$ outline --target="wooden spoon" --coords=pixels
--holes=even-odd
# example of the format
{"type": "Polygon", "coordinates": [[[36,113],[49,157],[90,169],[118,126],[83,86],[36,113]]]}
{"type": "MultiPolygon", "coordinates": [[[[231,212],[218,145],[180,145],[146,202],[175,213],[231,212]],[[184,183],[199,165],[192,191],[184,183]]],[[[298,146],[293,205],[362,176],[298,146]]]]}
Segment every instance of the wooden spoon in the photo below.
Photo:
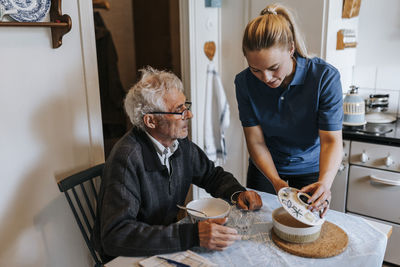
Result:
{"type": "Polygon", "coordinates": [[[212,61],[215,54],[216,48],[215,42],[213,41],[209,41],[204,44],[204,51],[207,57],[210,61],[212,61]]]}

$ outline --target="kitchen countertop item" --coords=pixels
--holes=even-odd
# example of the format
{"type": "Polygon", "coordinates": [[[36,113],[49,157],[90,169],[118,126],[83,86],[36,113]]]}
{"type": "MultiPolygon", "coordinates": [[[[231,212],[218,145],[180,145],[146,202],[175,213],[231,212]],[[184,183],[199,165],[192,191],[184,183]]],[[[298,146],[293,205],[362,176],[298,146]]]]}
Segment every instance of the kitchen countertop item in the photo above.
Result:
{"type": "Polygon", "coordinates": [[[358,94],[358,87],[352,85],[343,100],[343,110],[344,114],[343,121],[343,125],[354,126],[358,126],[366,124],[365,117],[365,103],[364,99],[360,96],[358,94]]]}
{"type": "Polygon", "coordinates": [[[312,242],[316,240],[320,237],[321,225],[310,226],[299,221],[294,218],[282,207],[274,210],[272,214],[273,226],[273,232],[281,239],[288,242],[295,243],[299,243],[299,244],[312,242]]]}
{"type": "Polygon", "coordinates": [[[389,123],[376,124],[368,123],[366,125],[355,127],[343,126],[342,132],[343,134],[343,139],[350,140],[366,142],[387,145],[400,146],[400,120],[395,121],[397,122],[389,123]]]}
{"type": "Polygon", "coordinates": [[[337,225],[330,222],[326,221],[322,226],[320,237],[316,241],[309,243],[305,243],[301,244],[289,242],[283,240],[272,231],[272,239],[274,243],[284,250],[292,254],[297,255],[302,257],[313,258],[326,258],[335,256],[343,252],[347,248],[348,244],[348,237],[345,231],[344,231],[337,225]]]}
{"type": "Polygon", "coordinates": [[[369,113],[365,115],[365,120],[366,118],[367,123],[377,123],[375,124],[382,123],[391,123],[396,121],[397,119],[395,115],[379,112],[372,112],[374,113],[369,113]]]}
{"type": "Polygon", "coordinates": [[[201,221],[212,218],[223,218],[228,216],[231,207],[229,203],[222,199],[218,198],[201,198],[203,199],[194,200],[190,201],[186,206],[188,213],[193,222],[201,221]],[[206,216],[203,214],[198,212],[198,210],[208,215],[206,216]]]}
{"type": "Polygon", "coordinates": [[[283,207],[292,217],[301,222],[308,225],[313,226],[322,225],[326,219],[320,217],[318,212],[312,212],[308,210],[308,206],[307,201],[310,196],[304,193],[299,192],[299,190],[295,188],[288,187],[284,187],[279,190],[278,194],[278,198],[283,207]]]}
{"type": "Polygon", "coordinates": [[[366,98],[366,112],[374,112],[372,113],[379,112],[384,112],[388,110],[389,104],[389,99],[390,95],[388,94],[371,94],[367,100],[366,98]]]}

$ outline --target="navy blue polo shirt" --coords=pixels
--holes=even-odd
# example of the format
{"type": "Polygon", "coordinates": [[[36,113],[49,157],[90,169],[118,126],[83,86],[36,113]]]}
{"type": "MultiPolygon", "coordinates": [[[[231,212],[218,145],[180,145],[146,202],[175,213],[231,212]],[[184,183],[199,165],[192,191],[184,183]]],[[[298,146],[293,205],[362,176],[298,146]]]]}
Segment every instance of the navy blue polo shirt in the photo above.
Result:
{"type": "Polygon", "coordinates": [[[297,56],[297,61],[295,73],[293,79],[287,88],[271,88],[253,75],[249,68],[242,71],[235,77],[236,94],[239,111],[239,116],[243,127],[261,126],[266,144],[271,154],[279,174],[305,174],[319,171],[319,165],[320,143],[318,130],[335,131],[342,129],[343,112],[342,91],[339,72],[336,68],[319,58],[305,58],[297,56]]]}

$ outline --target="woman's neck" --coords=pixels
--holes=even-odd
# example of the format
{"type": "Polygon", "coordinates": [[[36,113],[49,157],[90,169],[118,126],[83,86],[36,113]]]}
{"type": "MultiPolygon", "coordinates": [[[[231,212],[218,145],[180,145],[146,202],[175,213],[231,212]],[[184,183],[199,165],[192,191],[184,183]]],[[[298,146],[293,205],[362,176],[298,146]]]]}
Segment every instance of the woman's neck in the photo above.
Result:
{"type": "Polygon", "coordinates": [[[294,76],[296,68],[296,60],[294,56],[292,58],[292,68],[290,74],[287,75],[281,85],[283,88],[287,88],[290,83],[292,80],[294,76]]]}

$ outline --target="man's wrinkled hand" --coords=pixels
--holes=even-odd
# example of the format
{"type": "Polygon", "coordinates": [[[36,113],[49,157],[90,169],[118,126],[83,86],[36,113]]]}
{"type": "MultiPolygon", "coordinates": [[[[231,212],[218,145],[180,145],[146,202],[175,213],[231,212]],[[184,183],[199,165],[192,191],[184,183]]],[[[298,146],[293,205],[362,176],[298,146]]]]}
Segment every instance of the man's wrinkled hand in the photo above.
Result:
{"type": "Polygon", "coordinates": [[[209,219],[204,221],[200,221],[198,224],[199,236],[200,246],[208,249],[221,251],[232,244],[237,240],[241,239],[240,235],[238,235],[237,230],[229,227],[223,226],[226,222],[228,218],[221,218],[219,219],[209,219]]]}
{"type": "Polygon", "coordinates": [[[254,191],[245,191],[240,193],[237,199],[237,204],[238,208],[246,210],[257,210],[261,208],[263,204],[262,205],[262,201],[260,195],[254,191]]]}

